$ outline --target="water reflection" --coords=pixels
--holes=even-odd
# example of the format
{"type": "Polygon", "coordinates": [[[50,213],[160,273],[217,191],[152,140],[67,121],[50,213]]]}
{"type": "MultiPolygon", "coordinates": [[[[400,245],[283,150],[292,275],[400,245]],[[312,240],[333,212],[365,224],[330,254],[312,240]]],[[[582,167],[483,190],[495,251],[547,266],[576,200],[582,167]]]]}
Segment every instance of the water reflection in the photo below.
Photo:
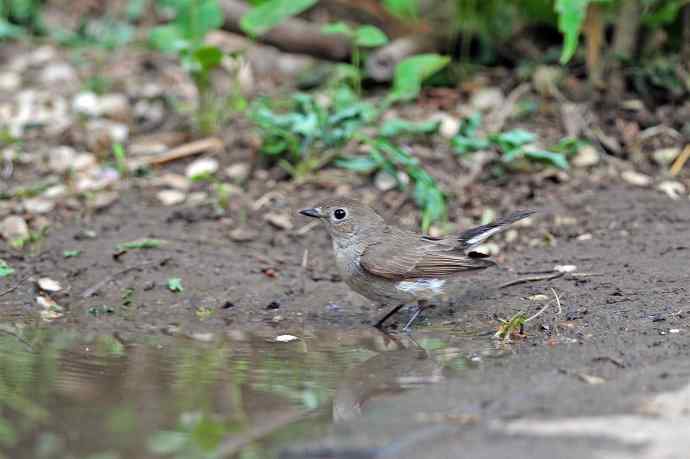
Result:
{"type": "Polygon", "coordinates": [[[422,336],[417,342],[408,337],[389,337],[373,329],[356,332],[327,331],[308,334],[291,343],[273,343],[269,337],[233,332],[211,342],[165,336],[151,336],[127,343],[115,336],[83,336],[76,333],[0,324],[0,458],[81,459],[103,459],[168,457],[184,459],[235,457],[244,459],[274,457],[280,447],[298,439],[316,438],[333,424],[359,416],[371,400],[423,384],[437,382],[474,365],[470,358],[474,351],[453,345],[451,337],[422,336]]]}

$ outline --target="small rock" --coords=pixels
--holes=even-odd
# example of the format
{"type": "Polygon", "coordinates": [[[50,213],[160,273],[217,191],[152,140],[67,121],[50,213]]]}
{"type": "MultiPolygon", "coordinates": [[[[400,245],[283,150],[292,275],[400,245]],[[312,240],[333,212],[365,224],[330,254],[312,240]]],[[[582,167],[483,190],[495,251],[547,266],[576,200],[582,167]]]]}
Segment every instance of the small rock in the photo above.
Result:
{"type": "Polygon", "coordinates": [[[576,240],[581,241],[588,241],[592,239],[593,237],[594,236],[590,233],[584,233],[577,236],[576,240]]]}
{"type": "Polygon", "coordinates": [[[119,175],[117,171],[110,168],[106,167],[101,169],[95,169],[84,175],[78,179],[75,185],[75,190],[78,192],[95,191],[101,190],[119,181],[119,175]]]}
{"type": "Polygon", "coordinates": [[[199,192],[194,192],[190,193],[187,197],[187,204],[191,205],[192,206],[202,204],[208,199],[208,195],[207,193],[202,191],[197,191],[199,192]]]}
{"type": "Polygon", "coordinates": [[[71,82],[76,80],[77,75],[73,67],[67,63],[63,62],[49,64],[42,71],[39,78],[42,83],[48,86],[56,84],[62,84],[71,82]]]}
{"type": "Polygon", "coordinates": [[[0,91],[12,92],[18,89],[21,85],[21,78],[18,73],[8,71],[0,73],[0,91]]]}
{"type": "Polygon", "coordinates": [[[377,189],[381,191],[388,191],[394,189],[398,184],[396,178],[392,176],[388,173],[384,171],[379,171],[376,175],[374,179],[374,183],[377,189]]]}
{"type": "Polygon", "coordinates": [[[129,128],[127,124],[125,124],[105,119],[94,119],[87,122],[86,127],[87,135],[94,141],[103,138],[104,134],[112,143],[125,143],[129,136],[129,128]]]}
{"type": "Polygon", "coordinates": [[[662,167],[669,166],[681,152],[680,148],[665,148],[654,151],[652,155],[654,161],[662,167]]]}
{"type": "Polygon", "coordinates": [[[291,342],[297,340],[299,340],[299,338],[293,335],[286,334],[284,335],[280,335],[274,338],[275,342],[291,342]]]}
{"type": "Polygon", "coordinates": [[[485,87],[473,93],[469,103],[475,110],[484,111],[494,110],[504,104],[504,96],[500,88],[494,87],[485,87]]]}
{"type": "Polygon", "coordinates": [[[658,189],[668,195],[670,198],[675,200],[678,199],[681,195],[686,193],[686,187],[682,183],[675,181],[664,181],[658,185],[658,189]]]}
{"type": "Polygon", "coordinates": [[[575,156],[572,161],[574,166],[583,168],[593,166],[599,163],[600,159],[600,155],[598,151],[594,146],[590,145],[585,145],[580,148],[575,156]]]}
{"type": "Polygon", "coordinates": [[[137,156],[158,155],[164,153],[169,150],[168,146],[164,143],[160,142],[138,142],[130,144],[128,149],[129,153],[133,156],[137,156]]]}
{"type": "Polygon", "coordinates": [[[278,229],[286,230],[290,230],[293,228],[293,224],[289,215],[283,213],[279,213],[269,212],[264,216],[264,220],[270,224],[278,229]]]}
{"type": "Polygon", "coordinates": [[[59,146],[48,152],[48,167],[53,171],[57,173],[64,173],[74,166],[74,164],[76,153],[74,149],[68,146],[59,146]]]}
{"type": "Polygon", "coordinates": [[[281,304],[276,301],[273,301],[267,305],[266,308],[268,310],[272,310],[279,309],[281,304]]]}
{"type": "Polygon", "coordinates": [[[37,303],[43,309],[40,313],[42,319],[46,321],[51,321],[59,318],[63,316],[63,308],[59,305],[51,298],[47,296],[39,296],[35,298],[37,303]]]}
{"type": "Polygon", "coordinates": [[[532,77],[532,82],[536,91],[541,95],[551,97],[556,96],[559,92],[558,88],[564,76],[564,72],[561,67],[555,66],[539,65],[535,70],[532,77]]]}
{"type": "Polygon", "coordinates": [[[651,177],[641,173],[632,170],[628,170],[621,173],[621,178],[628,183],[635,186],[644,187],[651,185],[652,181],[651,177]]]}
{"type": "Polygon", "coordinates": [[[119,194],[115,192],[100,192],[91,197],[87,202],[89,208],[98,210],[106,208],[110,206],[114,203],[119,199],[119,194]]]}
{"type": "Polygon", "coordinates": [[[49,278],[45,277],[38,279],[37,284],[40,289],[46,292],[53,293],[58,292],[62,290],[62,286],[59,282],[49,278]]]}
{"type": "Polygon", "coordinates": [[[55,206],[55,202],[51,200],[40,197],[25,199],[23,202],[24,209],[28,212],[32,214],[42,214],[51,212],[55,206]]]}
{"type": "Polygon", "coordinates": [[[248,228],[243,227],[239,227],[229,232],[229,237],[232,241],[239,242],[246,242],[254,240],[257,238],[258,234],[257,232],[248,228]]]}
{"type": "Polygon", "coordinates": [[[159,177],[158,181],[159,183],[174,189],[182,191],[187,191],[190,187],[190,183],[188,179],[182,175],[170,173],[166,173],[159,177]]]}
{"type": "Polygon", "coordinates": [[[80,114],[92,117],[96,117],[100,115],[99,97],[93,92],[88,91],[86,92],[81,92],[74,97],[72,101],[72,109],[76,112],[80,114]]]}
{"type": "Polygon", "coordinates": [[[577,376],[577,377],[587,384],[596,385],[605,383],[606,381],[605,379],[597,376],[580,373],[577,376]]]}
{"type": "Polygon", "coordinates": [[[459,119],[450,115],[445,112],[438,112],[431,117],[432,121],[440,121],[439,132],[444,138],[449,139],[455,136],[458,132],[461,124],[459,119]]]}
{"type": "Polygon", "coordinates": [[[218,161],[212,158],[201,158],[191,163],[186,169],[186,177],[192,180],[198,178],[208,176],[215,174],[218,170],[219,166],[218,161]]]}
{"type": "Polygon", "coordinates": [[[36,66],[45,64],[50,61],[56,58],[57,53],[55,48],[49,45],[45,45],[35,49],[34,51],[29,54],[28,59],[30,65],[36,66]]]}
{"type": "Polygon", "coordinates": [[[642,100],[638,99],[630,99],[623,101],[621,104],[621,108],[631,111],[643,111],[645,110],[645,106],[642,100]]]}
{"type": "Polygon", "coordinates": [[[541,294],[536,294],[531,296],[530,296],[527,298],[531,301],[541,302],[549,300],[549,298],[547,295],[541,294]]]}
{"type": "Polygon", "coordinates": [[[574,265],[557,265],[555,266],[554,266],[553,270],[558,272],[569,273],[573,272],[577,270],[577,267],[574,265]]]}
{"type": "Polygon", "coordinates": [[[210,333],[195,333],[191,334],[191,338],[198,341],[205,342],[211,342],[215,339],[215,335],[214,334],[209,332],[210,333]]]}
{"type": "Polygon", "coordinates": [[[472,251],[479,252],[488,255],[494,256],[500,253],[500,247],[494,242],[486,242],[475,247],[472,251]]]}
{"type": "Polygon", "coordinates": [[[89,153],[82,153],[77,155],[74,159],[72,166],[75,171],[85,171],[94,168],[97,164],[97,159],[93,154],[89,153]]]}
{"type": "Polygon", "coordinates": [[[249,163],[243,162],[233,164],[225,169],[225,173],[229,178],[239,182],[244,182],[248,178],[251,171],[251,167],[249,163]]]}
{"type": "Polygon", "coordinates": [[[157,198],[163,205],[168,206],[173,206],[181,203],[185,201],[187,195],[183,192],[178,190],[168,189],[170,190],[162,190],[157,193],[157,198]]]}
{"type": "Polygon", "coordinates": [[[131,111],[128,99],[124,94],[119,94],[116,93],[112,94],[108,94],[101,96],[98,102],[98,110],[101,115],[117,121],[127,121],[130,117],[130,113],[131,111]]]}
{"type": "Polygon", "coordinates": [[[7,216],[0,224],[0,235],[7,241],[23,240],[29,237],[29,228],[25,220],[18,216],[7,216]]]}
{"type": "Polygon", "coordinates": [[[66,186],[61,184],[56,185],[52,186],[44,191],[41,195],[43,198],[50,199],[58,199],[63,197],[67,194],[67,190],[66,186]]]}
{"type": "Polygon", "coordinates": [[[278,323],[284,320],[284,317],[281,315],[277,315],[271,318],[273,323],[278,323]]]}

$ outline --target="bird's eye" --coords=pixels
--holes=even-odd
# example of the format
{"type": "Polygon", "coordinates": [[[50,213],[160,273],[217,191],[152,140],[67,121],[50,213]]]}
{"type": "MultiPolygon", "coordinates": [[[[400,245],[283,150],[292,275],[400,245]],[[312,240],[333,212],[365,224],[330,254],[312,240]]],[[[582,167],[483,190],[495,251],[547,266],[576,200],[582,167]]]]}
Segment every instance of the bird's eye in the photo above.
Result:
{"type": "Polygon", "coordinates": [[[333,213],[333,215],[336,220],[340,220],[344,219],[347,215],[347,213],[345,209],[337,208],[333,213]]]}

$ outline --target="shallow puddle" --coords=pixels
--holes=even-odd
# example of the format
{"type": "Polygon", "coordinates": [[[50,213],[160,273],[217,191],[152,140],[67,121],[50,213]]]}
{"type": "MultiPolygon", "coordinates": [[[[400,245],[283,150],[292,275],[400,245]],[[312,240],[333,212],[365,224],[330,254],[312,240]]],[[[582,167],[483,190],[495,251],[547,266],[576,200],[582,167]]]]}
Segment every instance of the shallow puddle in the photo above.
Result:
{"type": "Polygon", "coordinates": [[[275,336],[259,336],[239,331],[230,331],[223,336],[197,335],[196,339],[164,336],[148,336],[127,343],[115,336],[83,336],[76,332],[24,328],[6,325],[0,327],[0,458],[78,459],[185,458],[276,458],[280,450],[298,442],[317,438],[334,424],[356,418],[378,398],[419,386],[462,375],[502,352],[491,349],[491,338],[458,336],[446,331],[421,331],[409,336],[390,337],[372,329],[344,332],[333,330],[305,333],[291,342],[275,342],[275,336]]]}

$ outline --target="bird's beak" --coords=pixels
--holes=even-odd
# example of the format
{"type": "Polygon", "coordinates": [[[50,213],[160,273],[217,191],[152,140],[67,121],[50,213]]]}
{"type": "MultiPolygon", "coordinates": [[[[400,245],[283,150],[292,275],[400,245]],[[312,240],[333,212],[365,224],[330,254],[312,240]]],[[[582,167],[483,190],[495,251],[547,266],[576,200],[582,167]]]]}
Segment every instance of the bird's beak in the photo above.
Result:
{"type": "Polygon", "coordinates": [[[305,216],[316,218],[318,218],[322,217],[321,210],[321,208],[307,208],[299,211],[299,213],[305,216]]]}

